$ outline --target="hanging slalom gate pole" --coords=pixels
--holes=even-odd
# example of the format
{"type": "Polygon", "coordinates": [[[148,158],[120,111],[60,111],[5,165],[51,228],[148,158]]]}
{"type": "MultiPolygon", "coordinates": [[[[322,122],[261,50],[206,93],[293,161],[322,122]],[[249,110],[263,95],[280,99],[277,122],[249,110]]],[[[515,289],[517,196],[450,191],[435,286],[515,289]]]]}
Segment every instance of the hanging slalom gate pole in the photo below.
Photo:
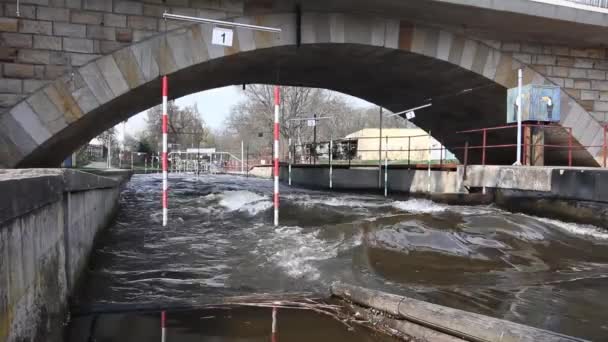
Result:
{"type": "Polygon", "coordinates": [[[432,152],[431,148],[432,142],[432,138],[431,131],[429,131],[429,142],[428,153],[429,151],[428,158],[428,169],[427,173],[428,181],[427,187],[427,191],[430,195],[431,189],[431,157],[432,152]]]}
{"type": "Polygon", "coordinates": [[[292,141],[290,137],[288,140],[288,163],[288,185],[291,186],[292,184],[291,174],[292,166],[292,157],[293,159],[292,150],[292,141]]]}
{"type": "Polygon", "coordinates": [[[522,106],[523,102],[522,95],[523,73],[523,69],[518,69],[518,86],[517,107],[517,153],[516,151],[517,159],[515,165],[522,165],[522,152],[521,148],[522,142],[522,106]]]}
{"type": "Polygon", "coordinates": [[[168,215],[168,172],[167,168],[168,164],[167,155],[168,150],[167,145],[168,123],[167,103],[168,99],[168,87],[167,76],[163,76],[162,79],[162,149],[162,212],[163,218],[162,225],[165,226],[167,225],[168,215]]]}
{"type": "Polygon", "coordinates": [[[384,182],[384,196],[387,197],[388,193],[388,148],[388,136],[386,136],[385,153],[385,163],[384,182]]]}
{"type": "Polygon", "coordinates": [[[333,189],[333,141],[330,137],[329,150],[329,188],[332,189],[333,189]]]}
{"type": "Polygon", "coordinates": [[[242,139],[241,144],[241,175],[245,174],[244,173],[244,142],[242,139]]]}
{"type": "Polygon", "coordinates": [[[161,313],[161,342],[166,342],[166,313],[167,312],[163,311],[161,313]]]}
{"type": "Polygon", "coordinates": [[[279,86],[275,86],[274,90],[275,104],[274,127],[274,225],[277,226],[279,225],[279,124],[280,102],[280,91],[279,86]]]}

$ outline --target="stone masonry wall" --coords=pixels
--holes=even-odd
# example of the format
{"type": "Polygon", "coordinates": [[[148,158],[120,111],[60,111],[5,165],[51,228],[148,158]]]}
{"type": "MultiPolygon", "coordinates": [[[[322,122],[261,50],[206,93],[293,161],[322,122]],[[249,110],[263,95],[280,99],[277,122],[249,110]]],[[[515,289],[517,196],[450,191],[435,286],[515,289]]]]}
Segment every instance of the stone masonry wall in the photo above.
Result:
{"type": "Polygon", "coordinates": [[[171,30],[182,23],[166,21],[160,17],[165,10],[177,14],[215,18],[222,18],[241,15],[243,11],[243,0],[142,0],[134,1],[112,0],[20,0],[20,16],[17,17],[16,0],[0,0],[0,112],[16,103],[39,88],[71,70],[101,56],[165,30],[171,30]]]}
{"type": "MultiPolygon", "coordinates": [[[[20,17],[16,16],[16,0],[0,0],[0,111],[11,107],[20,100],[54,79],[91,60],[165,30],[169,30],[185,24],[172,21],[165,22],[161,17],[165,9],[172,13],[213,18],[224,18],[242,15],[250,2],[265,3],[270,0],[247,1],[243,0],[139,0],[135,1],[113,0],[21,0],[20,17]]],[[[533,65],[538,72],[548,77],[572,96],[600,122],[608,122],[608,52],[602,48],[592,48],[584,49],[515,42],[484,41],[489,45],[507,53],[511,53],[522,62],[533,65]]]]}
{"type": "Polygon", "coordinates": [[[515,42],[493,42],[487,42],[492,46],[505,52],[513,53],[514,57],[522,62],[530,65],[538,72],[546,76],[553,82],[574,98],[598,121],[603,123],[608,122],[608,50],[604,48],[572,48],[565,46],[548,46],[540,44],[535,44],[515,42]]]}

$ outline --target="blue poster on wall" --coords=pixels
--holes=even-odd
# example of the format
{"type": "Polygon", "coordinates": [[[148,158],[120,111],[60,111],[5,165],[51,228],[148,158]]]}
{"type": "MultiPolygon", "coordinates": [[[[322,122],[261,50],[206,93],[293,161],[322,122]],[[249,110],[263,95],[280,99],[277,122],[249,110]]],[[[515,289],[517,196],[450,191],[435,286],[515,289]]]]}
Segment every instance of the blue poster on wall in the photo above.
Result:
{"type": "MultiPolygon", "coordinates": [[[[561,107],[560,109],[561,88],[556,86],[527,85],[522,88],[522,121],[556,122],[560,122],[561,107]]],[[[507,105],[507,123],[517,123],[517,105],[516,101],[518,92],[518,88],[512,88],[508,90],[507,105]]]]}

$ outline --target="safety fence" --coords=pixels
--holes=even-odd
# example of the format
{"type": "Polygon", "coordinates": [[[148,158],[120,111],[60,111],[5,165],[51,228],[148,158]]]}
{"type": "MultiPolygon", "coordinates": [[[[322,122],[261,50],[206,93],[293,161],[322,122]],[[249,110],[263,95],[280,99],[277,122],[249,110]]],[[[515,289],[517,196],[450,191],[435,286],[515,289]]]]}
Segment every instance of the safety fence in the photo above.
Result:
{"type": "Polygon", "coordinates": [[[362,166],[370,166],[379,165],[384,163],[414,166],[412,165],[431,164],[437,166],[455,166],[458,162],[457,158],[446,148],[428,134],[422,135],[381,136],[372,137],[368,136],[362,137],[356,137],[326,141],[298,144],[292,144],[288,149],[288,155],[284,157],[284,162],[295,164],[322,165],[331,163],[335,165],[362,166]]]}

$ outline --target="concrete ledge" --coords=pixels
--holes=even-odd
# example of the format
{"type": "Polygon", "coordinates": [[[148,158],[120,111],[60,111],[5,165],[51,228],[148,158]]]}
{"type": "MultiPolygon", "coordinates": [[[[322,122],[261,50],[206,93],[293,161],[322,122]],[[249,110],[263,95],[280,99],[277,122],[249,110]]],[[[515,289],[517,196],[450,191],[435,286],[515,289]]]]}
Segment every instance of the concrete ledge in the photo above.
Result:
{"type": "Polygon", "coordinates": [[[36,209],[57,201],[61,199],[64,192],[75,192],[96,189],[115,188],[121,185],[119,181],[90,173],[67,169],[12,169],[8,170],[0,170],[0,193],[6,195],[0,197],[0,223],[8,221],[36,209]]]}

